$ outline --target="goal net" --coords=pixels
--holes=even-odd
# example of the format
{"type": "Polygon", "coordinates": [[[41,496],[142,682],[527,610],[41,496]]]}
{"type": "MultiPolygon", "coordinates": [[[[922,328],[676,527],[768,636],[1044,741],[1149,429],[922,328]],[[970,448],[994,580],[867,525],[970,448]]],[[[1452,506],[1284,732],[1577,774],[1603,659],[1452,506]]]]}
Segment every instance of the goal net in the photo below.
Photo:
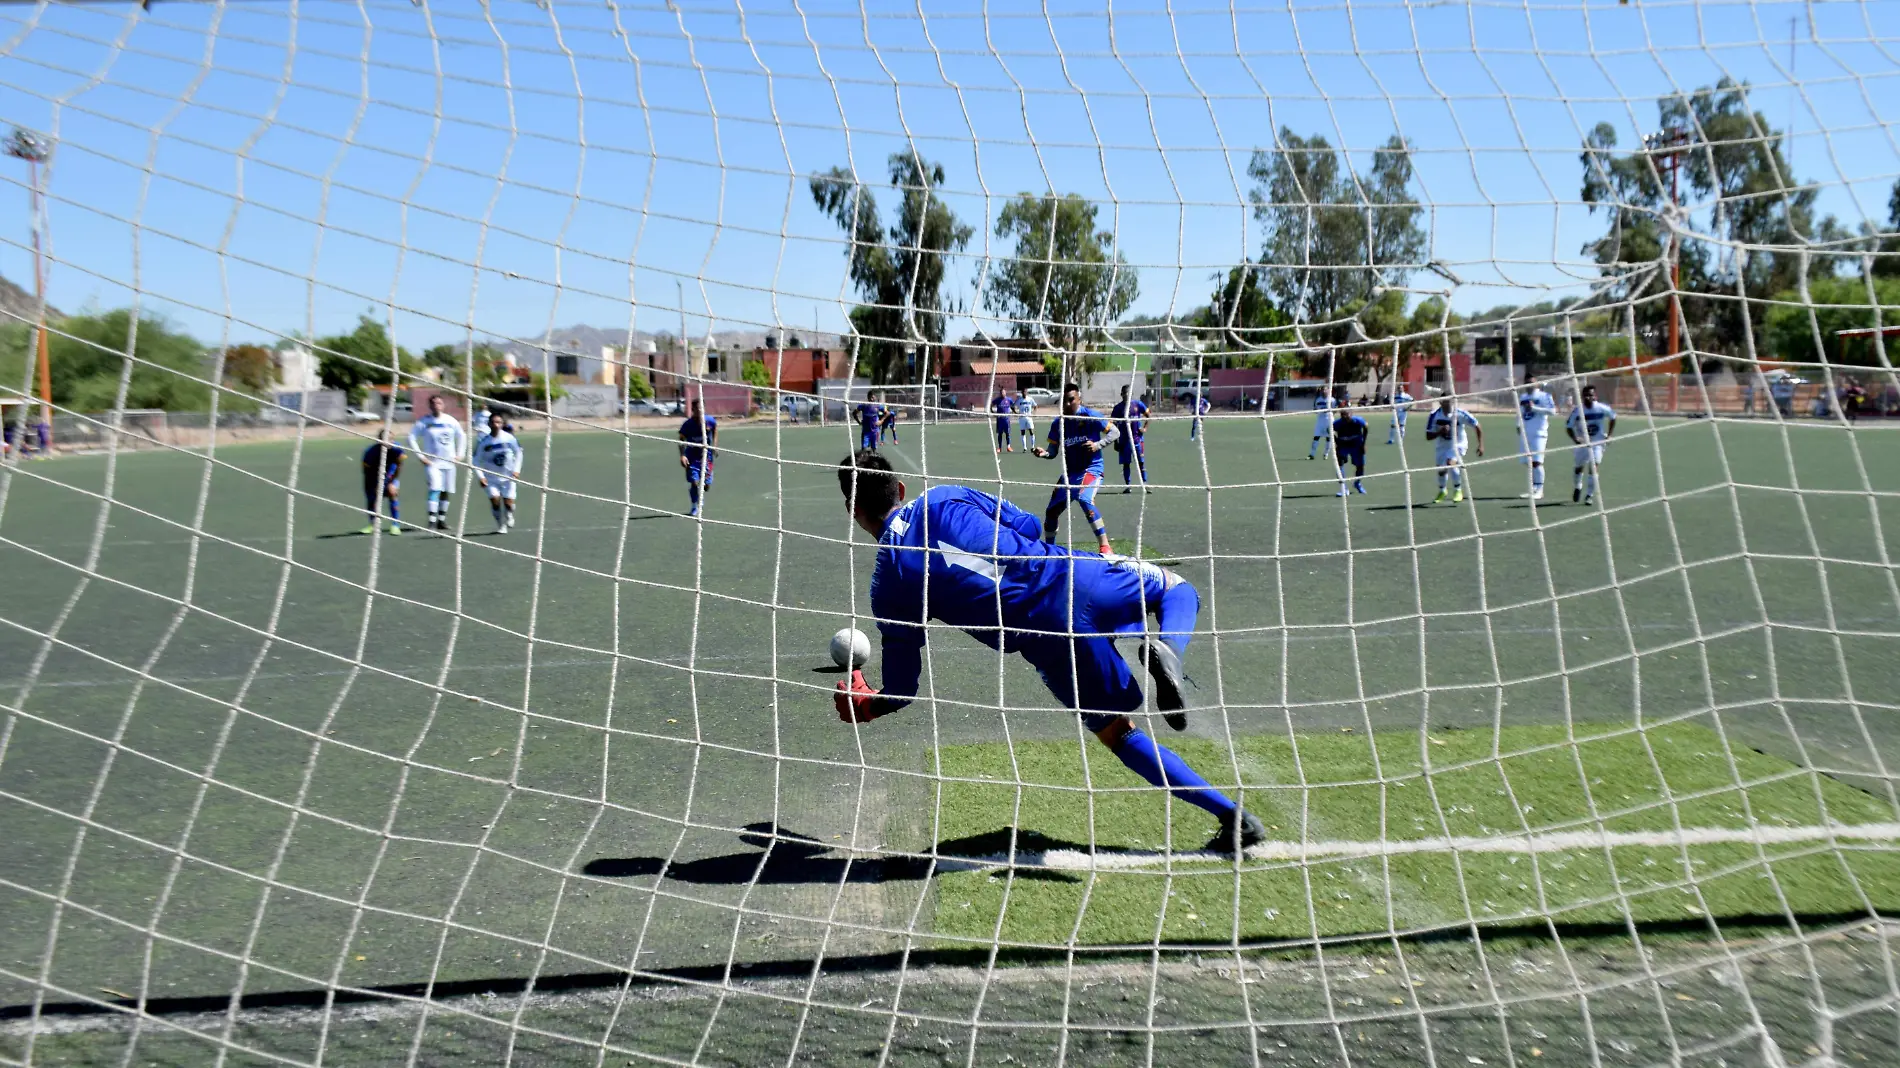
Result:
{"type": "Polygon", "coordinates": [[[1894,911],[1900,908],[1900,474],[1900,159],[1892,121],[1900,8],[1871,4],[898,4],[289,2],[11,5],[2,10],[0,276],[0,1064],[983,1064],[1874,1065],[1900,1062],[1894,911]],[[847,666],[854,628],[869,639],[860,685],[847,666]]]}

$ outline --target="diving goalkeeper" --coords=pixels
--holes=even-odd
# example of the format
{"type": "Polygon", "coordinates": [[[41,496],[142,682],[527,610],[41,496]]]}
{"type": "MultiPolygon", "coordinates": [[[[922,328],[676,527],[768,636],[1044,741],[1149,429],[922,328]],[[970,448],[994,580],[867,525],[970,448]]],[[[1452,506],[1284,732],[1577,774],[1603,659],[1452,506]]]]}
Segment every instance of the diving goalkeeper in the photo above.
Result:
{"type": "Polygon", "coordinates": [[[1153,684],[1156,705],[1178,730],[1184,725],[1182,659],[1198,615],[1199,593],[1178,575],[1146,562],[1077,551],[1042,541],[1039,520],[1006,501],[959,485],[935,485],[910,502],[887,460],[868,448],[840,462],[840,487],[857,524],[880,540],[871,586],[871,607],[882,637],[883,690],[871,689],[860,670],[838,685],[834,701],[842,721],[864,723],[904,708],[917,695],[928,617],[960,629],[989,647],[1020,654],[1041,674],[1046,685],[1124,764],[1144,779],[1215,816],[1220,828],[1206,849],[1230,854],[1265,839],[1264,825],[1132,723],[1127,714],[1141,708],[1144,694],[1114,644],[1116,635],[1141,635],[1138,657],[1153,684]],[[1157,633],[1145,629],[1148,614],[1157,616],[1157,633]]]}

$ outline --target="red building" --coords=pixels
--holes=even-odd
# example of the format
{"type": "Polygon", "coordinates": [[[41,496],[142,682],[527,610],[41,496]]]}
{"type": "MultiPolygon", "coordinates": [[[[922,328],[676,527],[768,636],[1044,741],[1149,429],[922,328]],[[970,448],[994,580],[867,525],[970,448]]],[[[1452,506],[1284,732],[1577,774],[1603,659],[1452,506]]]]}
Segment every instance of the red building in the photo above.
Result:
{"type": "Polygon", "coordinates": [[[851,371],[849,354],[845,351],[810,348],[755,348],[751,358],[763,362],[774,388],[797,393],[815,393],[817,380],[847,377],[851,371]]]}

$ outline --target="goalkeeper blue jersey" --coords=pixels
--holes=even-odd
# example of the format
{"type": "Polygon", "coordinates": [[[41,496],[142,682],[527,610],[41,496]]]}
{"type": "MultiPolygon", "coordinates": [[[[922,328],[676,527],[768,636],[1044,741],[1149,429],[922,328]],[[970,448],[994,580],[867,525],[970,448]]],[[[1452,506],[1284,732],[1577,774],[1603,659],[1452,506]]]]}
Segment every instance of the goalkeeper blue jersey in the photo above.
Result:
{"type": "Polygon", "coordinates": [[[1015,652],[1026,638],[1071,633],[1074,606],[1086,604],[1114,561],[1041,541],[1041,520],[1007,501],[963,486],[936,486],[900,507],[886,520],[871,585],[871,607],[882,635],[884,692],[901,698],[916,694],[927,618],[958,628],[992,648],[1015,652]]]}

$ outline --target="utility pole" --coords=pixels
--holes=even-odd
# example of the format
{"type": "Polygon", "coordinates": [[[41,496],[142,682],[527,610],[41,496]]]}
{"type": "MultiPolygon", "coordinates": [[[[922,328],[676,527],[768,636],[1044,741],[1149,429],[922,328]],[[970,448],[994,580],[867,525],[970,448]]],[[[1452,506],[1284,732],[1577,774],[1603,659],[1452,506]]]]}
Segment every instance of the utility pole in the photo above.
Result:
{"type": "Polygon", "coordinates": [[[6,155],[29,162],[32,214],[32,233],[37,324],[36,356],[38,383],[41,402],[41,417],[47,444],[51,442],[52,408],[48,338],[45,320],[44,272],[42,234],[44,227],[44,206],[41,185],[41,166],[50,159],[51,145],[44,137],[20,127],[15,127],[5,145],[6,155]]]}
{"type": "Polygon", "coordinates": [[[1644,137],[1644,145],[1659,170],[1667,173],[1669,212],[1668,258],[1670,275],[1669,314],[1667,329],[1667,356],[1674,358],[1680,355],[1680,245],[1677,209],[1679,205],[1678,178],[1690,137],[1689,132],[1672,127],[1644,137]]]}

